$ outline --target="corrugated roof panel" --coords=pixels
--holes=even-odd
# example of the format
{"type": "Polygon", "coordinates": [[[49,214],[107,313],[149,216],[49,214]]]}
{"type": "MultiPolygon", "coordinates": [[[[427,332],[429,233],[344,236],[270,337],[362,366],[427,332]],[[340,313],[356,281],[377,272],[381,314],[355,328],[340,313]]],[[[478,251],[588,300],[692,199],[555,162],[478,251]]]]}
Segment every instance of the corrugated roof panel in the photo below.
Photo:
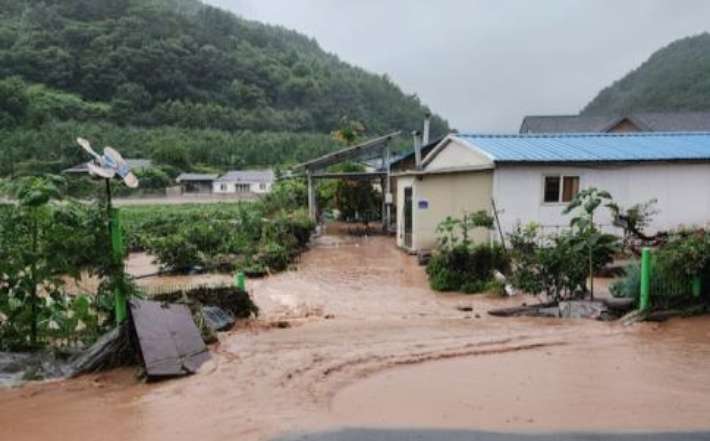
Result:
{"type": "Polygon", "coordinates": [[[457,138],[463,140],[465,144],[479,149],[493,157],[495,162],[598,162],[621,161],[710,160],[710,133],[697,132],[693,133],[649,133],[615,134],[598,133],[588,134],[551,134],[541,135],[531,134],[509,135],[458,135],[457,138]]]}

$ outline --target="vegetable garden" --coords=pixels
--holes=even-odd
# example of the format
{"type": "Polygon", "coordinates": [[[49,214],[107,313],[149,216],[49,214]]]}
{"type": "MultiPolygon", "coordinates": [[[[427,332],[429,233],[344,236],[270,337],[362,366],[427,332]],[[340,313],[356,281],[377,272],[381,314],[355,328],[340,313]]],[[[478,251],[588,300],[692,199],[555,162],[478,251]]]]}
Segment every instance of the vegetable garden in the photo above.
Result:
{"type": "MultiPolygon", "coordinates": [[[[51,176],[35,176],[2,183],[2,192],[10,196],[14,202],[0,206],[0,351],[34,350],[44,347],[80,347],[92,342],[114,324],[114,292],[117,288],[130,295],[142,295],[132,281],[116,269],[111,255],[105,202],[100,199],[93,203],[82,203],[65,197],[67,186],[63,179],[51,176]],[[88,275],[100,280],[97,292],[78,294],[67,292],[66,281],[88,275]]],[[[199,267],[205,270],[227,272],[238,270],[261,274],[286,269],[305,247],[315,226],[301,206],[301,184],[292,182],[278,185],[271,195],[258,202],[225,204],[127,208],[122,210],[126,248],[124,256],[130,251],[145,251],[153,255],[166,271],[183,272],[199,267]]]]}

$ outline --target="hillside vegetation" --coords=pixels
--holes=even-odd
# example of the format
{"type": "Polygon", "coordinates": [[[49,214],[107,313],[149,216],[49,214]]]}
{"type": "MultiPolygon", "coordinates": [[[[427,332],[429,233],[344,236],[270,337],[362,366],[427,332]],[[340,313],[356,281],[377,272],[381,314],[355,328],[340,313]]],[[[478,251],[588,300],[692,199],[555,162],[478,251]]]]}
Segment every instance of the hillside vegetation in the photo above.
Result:
{"type": "MultiPolygon", "coordinates": [[[[186,160],[190,168],[203,165],[221,168],[260,166],[299,161],[335,148],[328,135],[346,120],[363,122],[367,135],[418,128],[426,109],[415,95],[406,95],[385,76],[378,76],[342,62],[334,55],[324,52],[315,41],[290,30],[248,21],[230,13],[189,0],[0,0],[0,145],[0,175],[9,173],[9,163],[31,163],[29,168],[58,170],[83,158],[70,141],[79,134],[93,139],[97,144],[110,143],[122,149],[126,156],[165,157],[173,149],[179,162],[186,160]]],[[[445,121],[435,116],[432,131],[439,135],[449,130],[445,121]]]]}
{"type": "Polygon", "coordinates": [[[597,97],[587,105],[581,114],[590,115],[619,115],[637,112],[696,111],[710,110],[710,34],[705,33],[700,35],[679,40],[658,51],[639,67],[609,87],[601,91],[597,97]]]}

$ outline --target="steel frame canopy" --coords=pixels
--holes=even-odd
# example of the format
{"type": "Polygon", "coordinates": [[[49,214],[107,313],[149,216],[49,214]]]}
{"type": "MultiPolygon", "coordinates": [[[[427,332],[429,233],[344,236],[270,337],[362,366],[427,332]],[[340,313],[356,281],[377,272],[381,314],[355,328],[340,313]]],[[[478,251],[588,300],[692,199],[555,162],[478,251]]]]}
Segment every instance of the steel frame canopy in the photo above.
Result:
{"type": "Polygon", "coordinates": [[[383,227],[388,228],[391,218],[391,181],[390,170],[391,154],[390,145],[391,141],[400,136],[402,132],[395,132],[352,147],[337,151],[298,165],[295,169],[305,171],[308,181],[308,194],[309,216],[316,221],[317,215],[315,180],[330,179],[379,179],[384,181],[382,187],[384,192],[382,212],[383,216],[383,227]],[[371,161],[381,159],[381,169],[376,171],[352,173],[331,173],[323,171],[329,167],[348,161],[355,161],[360,162],[371,161]]]}

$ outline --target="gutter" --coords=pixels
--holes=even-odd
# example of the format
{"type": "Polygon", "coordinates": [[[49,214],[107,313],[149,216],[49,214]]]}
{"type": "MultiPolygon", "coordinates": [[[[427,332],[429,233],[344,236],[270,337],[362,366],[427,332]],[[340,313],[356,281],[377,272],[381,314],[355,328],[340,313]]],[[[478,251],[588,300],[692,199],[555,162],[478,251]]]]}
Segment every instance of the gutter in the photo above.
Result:
{"type": "Polygon", "coordinates": [[[393,177],[422,176],[448,174],[461,173],[483,171],[491,170],[495,169],[495,165],[480,165],[482,166],[455,167],[443,169],[430,170],[426,170],[418,171],[414,170],[397,173],[392,174],[393,177]]]}

